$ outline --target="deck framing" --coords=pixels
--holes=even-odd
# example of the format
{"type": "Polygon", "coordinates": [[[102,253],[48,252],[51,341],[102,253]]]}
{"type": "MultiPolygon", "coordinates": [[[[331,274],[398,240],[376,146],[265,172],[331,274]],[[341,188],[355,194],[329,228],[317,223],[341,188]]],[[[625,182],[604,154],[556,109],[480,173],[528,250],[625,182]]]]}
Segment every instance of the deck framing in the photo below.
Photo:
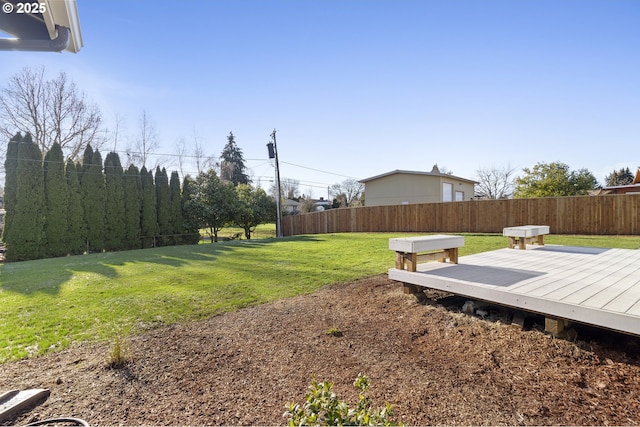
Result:
{"type": "Polygon", "coordinates": [[[640,250],[588,248],[550,245],[534,246],[526,251],[503,249],[460,257],[458,264],[427,263],[419,264],[416,273],[393,268],[389,270],[389,278],[403,283],[441,290],[471,298],[541,314],[553,319],[565,319],[640,336],[640,250]]]}

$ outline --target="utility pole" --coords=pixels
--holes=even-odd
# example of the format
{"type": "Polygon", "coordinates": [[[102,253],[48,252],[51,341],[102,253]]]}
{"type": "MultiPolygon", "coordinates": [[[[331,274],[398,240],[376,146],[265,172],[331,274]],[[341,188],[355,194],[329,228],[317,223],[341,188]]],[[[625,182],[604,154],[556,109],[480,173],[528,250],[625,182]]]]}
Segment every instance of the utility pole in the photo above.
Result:
{"type": "Polygon", "coordinates": [[[275,159],[276,187],[276,207],[277,211],[276,234],[277,238],[282,238],[281,219],[281,207],[280,209],[281,191],[279,165],[276,140],[276,130],[274,129],[271,135],[271,142],[267,144],[269,156],[270,159],[275,159]]]}

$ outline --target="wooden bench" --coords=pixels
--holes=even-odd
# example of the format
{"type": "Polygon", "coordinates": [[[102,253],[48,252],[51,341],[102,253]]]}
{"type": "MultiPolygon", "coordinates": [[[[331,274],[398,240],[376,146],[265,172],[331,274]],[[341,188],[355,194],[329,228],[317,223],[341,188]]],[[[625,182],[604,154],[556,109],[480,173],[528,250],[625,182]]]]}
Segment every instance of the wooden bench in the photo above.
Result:
{"type": "Polygon", "coordinates": [[[544,235],[549,234],[550,232],[549,226],[535,225],[525,225],[527,226],[507,227],[503,229],[503,236],[509,237],[508,248],[515,248],[516,244],[521,249],[526,249],[526,244],[531,244],[536,243],[540,245],[544,245],[544,235]]]}
{"type": "Polygon", "coordinates": [[[405,266],[408,271],[415,272],[417,263],[432,260],[443,262],[448,258],[450,263],[458,264],[458,248],[464,246],[464,237],[460,236],[442,235],[432,235],[430,236],[422,236],[402,238],[393,238],[389,239],[389,249],[396,251],[395,266],[397,269],[404,270],[405,266]]]}

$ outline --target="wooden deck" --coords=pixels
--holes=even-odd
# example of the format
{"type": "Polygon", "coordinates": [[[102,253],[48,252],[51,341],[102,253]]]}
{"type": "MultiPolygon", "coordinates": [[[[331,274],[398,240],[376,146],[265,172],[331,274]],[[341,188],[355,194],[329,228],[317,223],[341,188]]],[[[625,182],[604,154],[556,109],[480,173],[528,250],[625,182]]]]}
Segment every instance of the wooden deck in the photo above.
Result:
{"type": "Polygon", "coordinates": [[[640,336],[640,250],[592,248],[547,245],[539,247],[531,246],[529,250],[504,249],[460,257],[459,264],[429,263],[419,264],[416,273],[393,268],[389,270],[389,278],[401,282],[445,291],[485,301],[542,314],[551,319],[564,319],[619,331],[640,336]]]}

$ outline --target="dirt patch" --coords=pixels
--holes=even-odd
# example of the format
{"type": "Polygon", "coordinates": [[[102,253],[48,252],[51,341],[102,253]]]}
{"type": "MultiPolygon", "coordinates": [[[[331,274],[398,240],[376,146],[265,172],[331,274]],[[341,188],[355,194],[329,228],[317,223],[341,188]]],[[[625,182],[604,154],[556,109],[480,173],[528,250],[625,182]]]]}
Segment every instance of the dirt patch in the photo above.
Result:
{"type": "Polygon", "coordinates": [[[349,283],[333,285],[312,294],[249,308],[201,321],[157,328],[129,339],[132,361],[118,370],[106,367],[111,344],[84,345],[47,356],[0,365],[0,392],[11,389],[50,388],[49,400],[9,423],[21,424],[52,417],[77,417],[96,425],[285,425],[285,403],[302,401],[313,372],[318,380],[331,380],[339,397],[354,403],[357,394],[352,384],[358,373],[365,373],[371,380],[370,396],[378,407],[389,401],[395,408],[395,419],[409,425],[561,425],[600,425],[615,424],[636,425],[640,424],[640,363],[637,339],[607,332],[607,341],[591,337],[579,330],[576,342],[554,339],[537,330],[525,330],[452,311],[446,306],[459,306],[439,293],[431,293],[423,305],[412,296],[403,293],[400,285],[381,276],[349,283]],[[327,334],[332,327],[342,334],[327,334]]]}

